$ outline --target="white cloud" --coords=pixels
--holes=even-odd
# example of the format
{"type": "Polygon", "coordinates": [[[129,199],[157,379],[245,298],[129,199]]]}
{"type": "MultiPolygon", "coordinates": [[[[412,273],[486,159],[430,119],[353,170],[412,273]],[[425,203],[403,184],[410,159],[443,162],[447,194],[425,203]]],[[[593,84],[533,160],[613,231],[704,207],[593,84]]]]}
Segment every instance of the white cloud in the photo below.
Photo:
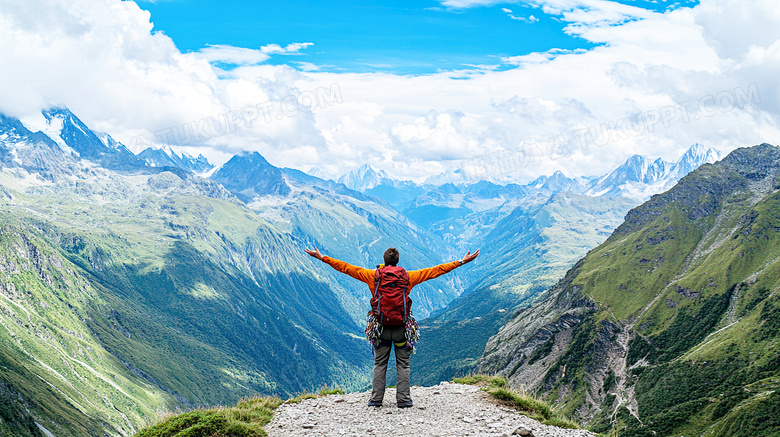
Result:
{"type": "MultiPolygon", "coordinates": [[[[245,123],[223,134],[181,144],[193,155],[201,152],[219,163],[240,150],[258,150],[276,165],[307,169],[316,165],[333,176],[366,162],[397,177],[420,179],[461,166],[466,159],[505,150],[516,153],[519,147],[553,148],[561,138],[572,140],[580,128],[592,137],[583,148],[573,148],[570,155],[547,155],[503,176],[507,179],[525,180],[560,169],[571,176],[601,174],[635,153],[674,159],[695,141],[726,151],[762,142],[780,143],[780,20],[773,1],[703,0],[698,7],[655,13],[611,2],[592,0],[551,0],[532,4],[564,21],[568,31],[600,46],[586,52],[555,50],[528,55],[497,58],[504,68],[483,67],[419,76],[325,72],[310,64],[301,69],[263,64],[263,57],[301,52],[312,43],[269,45],[256,49],[212,45],[197,53],[180,53],[167,35],[153,32],[149,14],[127,0],[76,0],[66,3],[53,0],[5,0],[0,15],[0,111],[21,117],[51,104],[65,104],[90,125],[128,144],[138,134],[160,143],[157,133],[228,115],[245,115],[244,109],[269,103],[274,111],[269,121],[259,115],[249,127],[245,123]],[[630,115],[654,114],[691,101],[689,117],[671,116],[636,135],[619,135],[620,122],[630,115]],[[754,84],[761,102],[706,114],[708,97],[724,96],[754,84]],[[340,101],[303,111],[291,97],[316,95],[321,91],[339,91],[340,101]],[[232,62],[237,68],[223,72],[208,62],[232,62]],[[281,113],[282,102],[292,103],[294,112],[281,113]]],[[[441,3],[449,8],[506,5],[512,2],[453,0],[441,3]]]]}
{"type": "Polygon", "coordinates": [[[606,0],[534,0],[528,3],[540,8],[549,15],[561,15],[564,21],[575,23],[579,26],[608,25],[613,25],[632,20],[652,17],[656,13],[642,8],[606,0]]]}
{"type": "Polygon", "coordinates": [[[218,62],[239,65],[251,65],[260,63],[270,59],[270,55],[261,50],[250,49],[225,45],[211,45],[202,49],[196,53],[197,57],[204,59],[210,62],[218,62]]]}
{"type": "MultiPolygon", "coordinates": [[[[519,57],[506,57],[502,61],[521,67],[514,70],[465,74],[470,79],[453,81],[448,74],[402,79],[373,75],[358,77],[342,75],[341,88],[361,90],[353,94],[367,101],[383,102],[385,116],[375,119],[401,118],[398,114],[418,115],[391,125],[392,146],[409,160],[417,159],[450,167],[461,165],[460,159],[484,156],[502,148],[516,152],[518,147],[533,145],[545,150],[553,139],[576,140],[576,133],[586,128],[586,149],[573,149],[568,157],[554,154],[505,176],[521,180],[558,170],[575,175],[594,175],[608,170],[634,153],[675,159],[692,143],[701,142],[727,152],[734,148],[764,142],[780,143],[776,121],[780,112],[777,88],[779,43],[753,48],[744,53],[740,62],[722,58],[706,33],[716,30],[702,28],[699,8],[657,13],[626,10],[641,20],[623,20],[624,13],[610,15],[604,9],[595,11],[592,17],[569,14],[581,20],[570,23],[585,38],[604,45],[588,52],[555,50],[519,57]],[[755,83],[762,102],[711,114],[701,114],[698,105],[717,95],[734,95],[735,89],[746,91],[755,83]],[[677,102],[687,106],[685,117],[680,112],[631,136],[620,130],[627,116],[651,116],[674,107],[677,102]],[[380,89],[393,90],[386,94],[376,93],[380,89]]],[[[742,14],[745,20],[733,25],[735,29],[750,27],[754,17],[742,14]]],[[[717,2],[721,8],[731,10],[742,7],[738,2],[717,2]]],[[[405,170],[398,166],[384,168],[391,173],[405,170]]],[[[386,129],[387,123],[375,124],[377,132],[386,129]]],[[[701,11],[707,11],[712,2],[704,1],[701,11]]],[[[731,37],[738,37],[739,30],[732,30],[731,37]]]]}
{"type": "Polygon", "coordinates": [[[317,65],[313,63],[302,61],[294,61],[293,64],[298,66],[298,70],[299,69],[303,71],[320,71],[324,66],[317,65]]]}
{"type": "Polygon", "coordinates": [[[270,44],[262,47],[261,50],[263,53],[274,54],[278,54],[291,55],[300,54],[299,52],[304,49],[314,44],[310,42],[305,43],[291,43],[284,47],[277,44],[270,44]]]}
{"type": "Polygon", "coordinates": [[[501,58],[502,62],[505,64],[520,66],[527,66],[531,64],[538,64],[548,62],[559,56],[569,54],[580,54],[588,52],[584,49],[567,50],[561,49],[552,49],[546,52],[536,52],[525,55],[506,57],[501,58]]]}
{"type": "MultiPolygon", "coordinates": [[[[645,9],[608,0],[439,0],[443,6],[453,9],[464,9],[491,6],[499,4],[518,4],[530,6],[542,10],[545,14],[559,16],[563,21],[577,24],[566,29],[572,33],[578,33],[581,26],[608,25],[615,25],[626,21],[650,17],[654,13],[645,9]]],[[[512,10],[507,8],[500,9],[513,19],[534,22],[539,20],[532,15],[528,18],[514,15],[512,10]]]]}
{"type": "Polygon", "coordinates": [[[501,10],[510,18],[514,20],[527,22],[532,23],[539,21],[534,15],[530,15],[529,17],[518,16],[514,15],[512,10],[507,8],[502,8],[501,10]]]}
{"type": "Polygon", "coordinates": [[[210,159],[225,160],[224,151],[236,152],[245,149],[285,149],[302,145],[323,146],[322,136],[314,129],[313,115],[305,113],[257,125],[234,135],[208,135],[200,141],[193,141],[187,128],[203,120],[217,119],[232,110],[282,99],[296,91],[291,85],[297,75],[296,71],[287,67],[259,67],[264,73],[247,80],[228,74],[208,64],[215,61],[243,65],[259,63],[274,55],[295,55],[313,43],[296,43],[285,46],[270,44],[256,50],[227,46],[211,46],[198,53],[181,53],[167,35],[153,31],[149,13],[130,1],[110,0],[76,0],[64,3],[54,0],[21,1],[5,0],[0,16],[0,112],[21,117],[53,105],[66,105],[94,129],[108,132],[127,145],[143,144],[142,138],[160,146],[165,135],[176,133],[185,140],[175,144],[187,147],[190,152],[199,147],[210,159]]]}
{"type": "Polygon", "coordinates": [[[750,51],[751,47],[767,47],[775,43],[780,37],[780,9],[777,2],[773,0],[754,0],[747,2],[731,1],[704,1],[695,8],[695,16],[696,24],[700,26],[705,39],[722,58],[738,60],[750,51]]]}
{"type": "Polygon", "coordinates": [[[269,59],[273,54],[290,55],[299,55],[301,50],[309,46],[313,45],[313,43],[293,43],[283,47],[273,43],[262,47],[258,50],[227,45],[209,45],[195,53],[196,57],[207,60],[212,63],[222,63],[236,65],[253,65],[261,63],[269,59]]]}

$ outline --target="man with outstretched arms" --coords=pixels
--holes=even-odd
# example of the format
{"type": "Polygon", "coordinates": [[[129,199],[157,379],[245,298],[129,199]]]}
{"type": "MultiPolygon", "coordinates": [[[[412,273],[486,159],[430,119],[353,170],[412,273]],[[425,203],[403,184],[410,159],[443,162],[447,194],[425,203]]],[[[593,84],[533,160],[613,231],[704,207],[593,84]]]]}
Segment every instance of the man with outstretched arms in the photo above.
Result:
{"type": "Polygon", "coordinates": [[[384,264],[374,269],[361,268],[324,255],[315,246],[315,250],[305,250],[309,255],[326,263],[338,271],[366,283],[371,291],[371,301],[372,309],[368,315],[366,332],[374,348],[374,361],[372,393],[368,406],[380,407],[384,396],[387,365],[392,347],[394,344],[397,367],[397,407],[407,408],[413,405],[410,393],[410,359],[417,336],[416,330],[417,326],[411,313],[411,301],[409,294],[414,286],[431,279],[436,278],[474,260],[479,254],[479,249],[472,254],[469,250],[463,259],[419,270],[407,271],[397,265],[399,260],[399,252],[394,248],[387,249],[384,253],[384,264]]]}

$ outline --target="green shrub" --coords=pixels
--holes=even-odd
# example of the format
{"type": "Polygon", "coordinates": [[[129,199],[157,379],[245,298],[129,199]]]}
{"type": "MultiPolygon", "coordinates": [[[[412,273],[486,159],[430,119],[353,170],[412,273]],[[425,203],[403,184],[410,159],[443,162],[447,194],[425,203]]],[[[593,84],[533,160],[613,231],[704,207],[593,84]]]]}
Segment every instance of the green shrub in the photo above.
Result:
{"type": "Polygon", "coordinates": [[[337,394],[342,395],[346,393],[341,389],[337,387],[332,388],[332,389],[326,386],[322,388],[319,392],[319,396],[335,395],[337,394]]]}
{"type": "Polygon", "coordinates": [[[547,425],[555,426],[560,428],[573,429],[580,429],[580,426],[576,423],[566,418],[557,416],[554,416],[549,419],[547,419],[544,423],[547,425]]]}
{"type": "Polygon", "coordinates": [[[477,385],[480,383],[488,380],[489,376],[482,374],[476,374],[468,376],[461,377],[457,377],[452,379],[453,382],[461,384],[473,385],[477,385]]]}
{"type": "Polygon", "coordinates": [[[267,436],[262,427],[270,421],[273,415],[273,411],[281,404],[281,400],[277,398],[264,398],[256,397],[240,401],[235,407],[197,410],[175,416],[169,417],[157,424],[140,431],[135,437],[246,437],[267,436]]]}
{"type": "Polygon", "coordinates": [[[545,403],[530,396],[515,393],[505,388],[498,388],[488,391],[492,396],[500,400],[507,402],[517,409],[528,412],[532,414],[541,416],[544,420],[549,420],[552,414],[551,408],[545,403]]]}
{"type": "Polygon", "coordinates": [[[499,376],[490,376],[483,374],[475,374],[469,376],[453,378],[453,382],[461,384],[484,386],[485,384],[489,388],[497,388],[506,387],[508,382],[507,382],[506,378],[499,376]]]}
{"type": "Polygon", "coordinates": [[[299,403],[303,400],[308,399],[314,399],[318,398],[318,396],[314,394],[308,393],[304,393],[297,396],[286,401],[285,403],[295,404],[299,403]]]}

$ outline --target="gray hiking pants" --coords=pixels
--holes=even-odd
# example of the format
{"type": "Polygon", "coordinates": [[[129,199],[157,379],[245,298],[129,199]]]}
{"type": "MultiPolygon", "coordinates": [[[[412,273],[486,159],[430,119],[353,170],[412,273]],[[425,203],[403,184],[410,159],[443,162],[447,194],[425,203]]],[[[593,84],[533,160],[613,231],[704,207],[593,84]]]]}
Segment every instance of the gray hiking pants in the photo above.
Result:
{"type": "Polygon", "coordinates": [[[397,373],[397,387],[396,400],[398,404],[408,403],[411,399],[410,390],[410,359],[412,352],[411,348],[407,348],[405,337],[405,328],[402,326],[395,327],[385,326],[380,337],[389,345],[374,347],[373,387],[370,402],[382,403],[385,391],[386,381],[386,373],[391,350],[394,345],[397,373]]]}

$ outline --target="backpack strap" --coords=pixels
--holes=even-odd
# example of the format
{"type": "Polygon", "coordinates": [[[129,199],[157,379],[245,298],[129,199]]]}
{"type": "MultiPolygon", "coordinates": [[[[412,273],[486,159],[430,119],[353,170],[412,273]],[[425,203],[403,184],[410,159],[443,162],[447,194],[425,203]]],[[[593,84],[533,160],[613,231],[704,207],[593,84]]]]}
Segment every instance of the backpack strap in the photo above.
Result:
{"type": "Polygon", "coordinates": [[[407,291],[408,285],[404,287],[402,297],[404,309],[403,316],[403,321],[404,325],[406,324],[407,320],[407,298],[408,296],[407,291]]]}
{"type": "Polygon", "coordinates": [[[408,291],[410,280],[407,272],[403,269],[403,277],[406,281],[406,284],[403,289],[402,296],[403,304],[404,308],[403,315],[403,322],[405,326],[408,318],[409,309],[407,307],[408,291]]]}
{"type": "Polygon", "coordinates": [[[374,297],[377,301],[377,306],[376,315],[379,316],[381,307],[381,300],[379,294],[379,289],[382,277],[382,269],[379,268],[375,270],[375,286],[374,297]]]}

